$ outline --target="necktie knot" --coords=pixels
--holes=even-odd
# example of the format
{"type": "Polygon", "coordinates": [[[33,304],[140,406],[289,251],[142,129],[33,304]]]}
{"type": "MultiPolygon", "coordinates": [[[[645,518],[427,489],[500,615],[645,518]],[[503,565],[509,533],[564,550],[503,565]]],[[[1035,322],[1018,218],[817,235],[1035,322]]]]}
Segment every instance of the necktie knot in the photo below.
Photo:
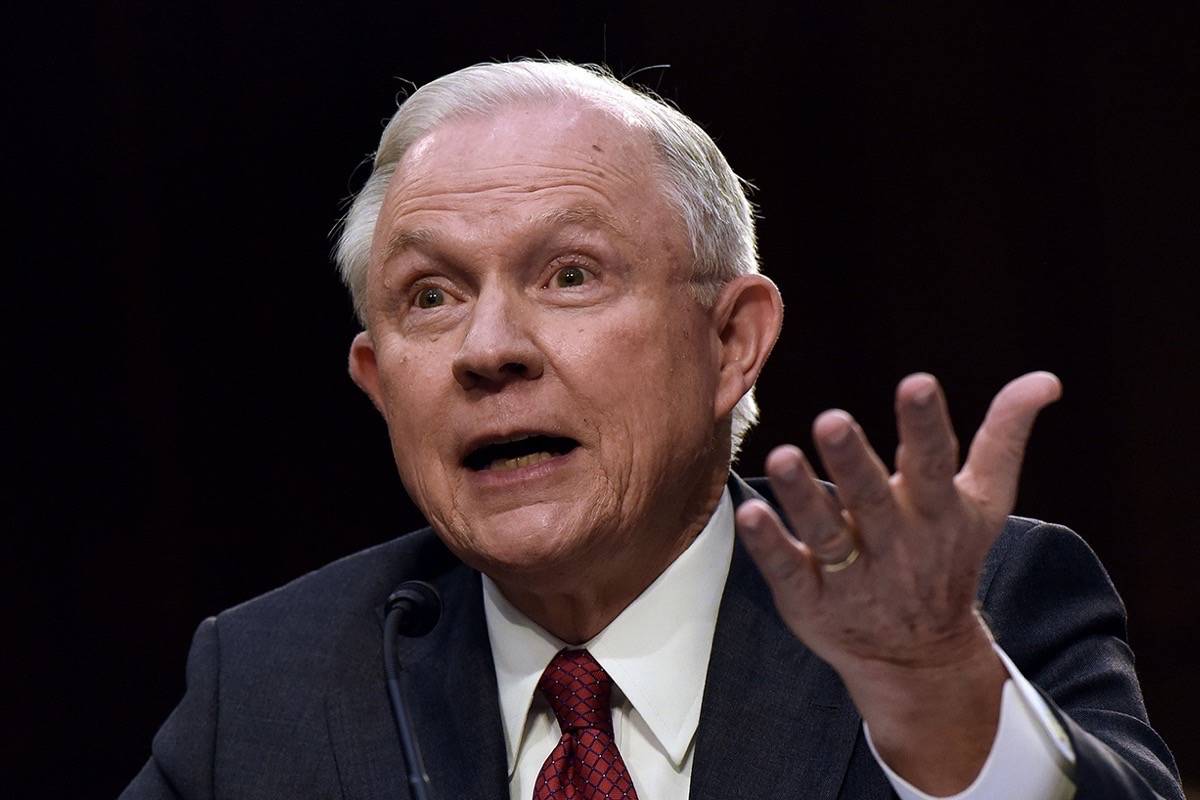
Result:
{"type": "Polygon", "coordinates": [[[587,650],[563,650],[554,657],[539,680],[538,689],[548,702],[564,732],[588,728],[612,733],[611,705],[612,679],[587,650]]]}
{"type": "Polygon", "coordinates": [[[549,703],[562,729],[562,737],[544,763],[534,788],[533,800],[638,800],[638,795],[614,740],[611,707],[612,679],[586,650],[567,650],[558,653],[549,664],[538,683],[538,689],[549,703]]]}

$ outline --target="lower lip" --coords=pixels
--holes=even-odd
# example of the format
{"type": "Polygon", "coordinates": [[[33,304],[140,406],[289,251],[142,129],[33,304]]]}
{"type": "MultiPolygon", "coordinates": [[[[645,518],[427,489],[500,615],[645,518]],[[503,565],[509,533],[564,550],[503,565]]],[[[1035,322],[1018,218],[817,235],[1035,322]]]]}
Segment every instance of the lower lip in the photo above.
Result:
{"type": "Polygon", "coordinates": [[[507,487],[517,484],[532,482],[552,477],[557,472],[567,466],[579,449],[577,447],[569,452],[529,465],[505,469],[468,470],[472,482],[484,488],[507,487]]]}

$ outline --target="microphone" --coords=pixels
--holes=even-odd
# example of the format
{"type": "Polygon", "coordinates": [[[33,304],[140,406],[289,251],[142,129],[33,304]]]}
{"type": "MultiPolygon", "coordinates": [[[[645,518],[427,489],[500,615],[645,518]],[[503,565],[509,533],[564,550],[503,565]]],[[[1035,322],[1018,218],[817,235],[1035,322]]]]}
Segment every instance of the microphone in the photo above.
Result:
{"type": "Polygon", "coordinates": [[[394,612],[398,614],[397,631],[399,635],[416,638],[421,637],[432,631],[440,618],[441,608],[440,597],[434,587],[426,582],[413,580],[401,584],[388,598],[385,611],[389,617],[394,612]]]}
{"type": "Polygon", "coordinates": [[[395,649],[397,636],[418,637],[426,635],[436,626],[441,612],[441,602],[438,593],[430,584],[420,581],[407,581],[399,586],[387,599],[384,627],[384,654],[388,691],[393,715],[400,741],[412,800],[431,800],[430,782],[423,763],[416,735],[403,698],[398,676],[398,662],[395,649]]]}

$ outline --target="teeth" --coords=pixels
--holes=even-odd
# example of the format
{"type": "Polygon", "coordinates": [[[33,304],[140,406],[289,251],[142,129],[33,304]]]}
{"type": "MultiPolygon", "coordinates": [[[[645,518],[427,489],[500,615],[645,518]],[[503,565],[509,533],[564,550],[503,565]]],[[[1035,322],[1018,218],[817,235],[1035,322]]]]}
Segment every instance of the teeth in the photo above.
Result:
{"type": "Polygon", "coordinates": [[[518,468],[536,464],[554,457],[554,455],[545,451],[539,452],[514,458],[504,459],[496,459],[489,465],[489,469],[496,470],[505,470],[518,468]]]}

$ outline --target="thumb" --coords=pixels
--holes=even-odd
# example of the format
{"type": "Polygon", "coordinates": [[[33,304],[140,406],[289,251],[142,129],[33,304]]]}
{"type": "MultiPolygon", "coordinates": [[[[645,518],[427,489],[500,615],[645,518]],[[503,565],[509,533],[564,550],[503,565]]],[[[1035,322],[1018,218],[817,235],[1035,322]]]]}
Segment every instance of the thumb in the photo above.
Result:
{"type": "Polygon", "coordinates": [[[1062,385],[1057,376],[1045,371],[1028,373],[1008,383],[993,399],[983,423],[972,441],[966,462],[957,479],[961,488],[1002,516],[1010,513],[1015,501],[1022,462],[1035,419],[1041,410],[1061,397],[1062,385]]]}

